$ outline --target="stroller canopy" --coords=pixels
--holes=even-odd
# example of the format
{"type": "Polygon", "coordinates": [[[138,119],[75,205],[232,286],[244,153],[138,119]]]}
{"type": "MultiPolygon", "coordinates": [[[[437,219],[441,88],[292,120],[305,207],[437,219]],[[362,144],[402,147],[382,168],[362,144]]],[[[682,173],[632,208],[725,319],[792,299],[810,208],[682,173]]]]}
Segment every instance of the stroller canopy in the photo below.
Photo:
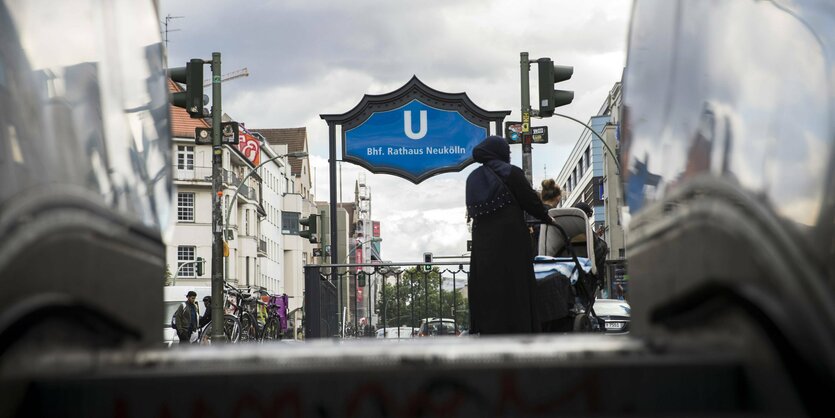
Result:
{"type": "Polygon", "coordinates": [[[563,234],[553,225],[542,225],[538,244],[539,254],[552,257],[570,257],[569,246],[577,257],[588,258],[591,264],[591,270],[593,274],[597,274],[593,245],[593,233],[586,215],[582,210],[575,208],[553,208],[548,211],[549,216],[563,229],[568,237],[568,243],[563,234]]]}

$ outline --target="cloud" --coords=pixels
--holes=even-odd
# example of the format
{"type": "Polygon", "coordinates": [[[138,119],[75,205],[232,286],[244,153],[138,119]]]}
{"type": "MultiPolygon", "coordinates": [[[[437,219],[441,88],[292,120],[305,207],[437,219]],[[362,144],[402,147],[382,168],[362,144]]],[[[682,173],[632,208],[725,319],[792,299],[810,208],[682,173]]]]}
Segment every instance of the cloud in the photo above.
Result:
{"type": "MultiPolygon", "coordinates": [[[[342,113],[354,107],[365,94],[381,94],[397,89],[414,75],[433,88],[451,93],[464,92],[478,105],[489,110],[511,110],[510,120],[520,120],[520,52],[527,51],[532,58],[549,57],[559,64],[575,66],[574,76],[559,87],[576,91],[574,103],[559,110],[584,121],[596,113],[614,83],[619,80],[625,63],[626,32],[631,2],[618,0],[588,2],[535,0],[467,1],[432,0],[419,2],[355,0],[350,2],[299,0],[231,2],[225,1],[161,0],[161,15],[184,16],[171,21],[170,45],[169,62],[176,67],[193,57],[210,58],[213,51],[222,52],[223,74],[246,66],[252,75],[223,83],[223,110],[251,127],[307,127],[317,200],[328,200],[328,129],[319,114],[342,113]]],[[[418,260],[424,251],[447,255],[462,254],[469,236],[464,212],[464,182],[473,165],[459,173],[445,173],[415,185],[398,177],[373,174],[360,167],[341,162],[341,201],[353,201],[354,181],[364,174],[372,194],[372,218],[381,221],[383,258],[396,261],[418,260]]],[[[534,145],[532,169],[536,186],[545,177],[556,177],[583,128],[563,119],[533,120],[533,126],[549,126],[550,144],[534,145]]],[[[537,66],[531,65],[531,103],[537,103],[537,66]]],[[[521,166],[521,148],[512,149],[512,163],[521,166]]]]}

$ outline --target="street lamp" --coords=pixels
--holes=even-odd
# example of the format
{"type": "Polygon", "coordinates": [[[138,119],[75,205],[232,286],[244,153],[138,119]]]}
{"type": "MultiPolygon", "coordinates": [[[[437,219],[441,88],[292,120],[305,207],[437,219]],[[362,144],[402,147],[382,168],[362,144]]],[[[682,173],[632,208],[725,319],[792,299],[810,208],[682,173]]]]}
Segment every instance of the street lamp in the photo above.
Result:
{"type": "Polygon", "coordinates": [[[621,175],[622,171],[617,156],[609,146],[607,142],[603,139],[601,135],[596,132],[592,127],[573,117],[558,113],[554,113],[553,116],[558,116],[567,119],[571,120],[583,126],[587,129],[599,139],[604,147],[607,149],[612,157],[617,169],[617,174],[621,175]]]}
{"type": "Polygon", "coordinates": [[[241,188],[245,183],[248,178],[255,174],[257,170],[268,163],[283,157],[294,158],[302,158],[308,156],[308,153],[305,151],[298,151],[276,156],[269,159],[261,163],[257,166],[250,170],[250,171],[240,182],[236,188],[224,218],[224,227],[228,226],[228,221],[231,211],[232,206],[231,202],[234,202],[241,188]]]}
{"type": "Polygon", "coordinates": [[[176,281],[183,267],[194,264],[195,265],[200,265],[206,261],[201,257],[198,257],[197,260],[183,262],[177,269],[173,277],[172,282],[172,286],[176,286],[176,281]]]}

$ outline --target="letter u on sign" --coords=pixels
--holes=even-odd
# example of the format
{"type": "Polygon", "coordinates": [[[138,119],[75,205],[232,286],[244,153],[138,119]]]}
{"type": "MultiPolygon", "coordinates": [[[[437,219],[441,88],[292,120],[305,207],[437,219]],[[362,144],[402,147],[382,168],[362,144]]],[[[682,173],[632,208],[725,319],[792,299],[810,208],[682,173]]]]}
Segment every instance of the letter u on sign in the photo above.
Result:
{"type": "Polygon", "coordinates": [[[412,128],[412,124],[411,111],[406,110],[408,111],[404,111],[404,132],[408,138],[415,140],[419,140],[425,136],[427,132],[427,111],[423,110],[420,110],[420,123],[419,130],[416,134],[412,128]]]}

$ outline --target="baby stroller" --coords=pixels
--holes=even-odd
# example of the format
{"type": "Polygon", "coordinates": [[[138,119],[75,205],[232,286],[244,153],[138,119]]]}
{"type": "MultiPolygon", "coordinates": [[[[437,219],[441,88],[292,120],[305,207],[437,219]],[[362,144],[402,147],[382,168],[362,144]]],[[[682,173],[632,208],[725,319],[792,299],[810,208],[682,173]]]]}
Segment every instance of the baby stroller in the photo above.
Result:
{"type": "Polygon", "coordinates": [[[603,321],[595,315],[593,307],[597,290],[600,285],[599,274],[596,267],[593,245],[593,233],[585,212],[576,208],[555,208],[547,211],[558,226],[542,225],[538,243],[539,255],[534,260],[534,269],[537,282],[537,311],[545,332],[581,332],[598,331],[604,329],[603,321]]]}

